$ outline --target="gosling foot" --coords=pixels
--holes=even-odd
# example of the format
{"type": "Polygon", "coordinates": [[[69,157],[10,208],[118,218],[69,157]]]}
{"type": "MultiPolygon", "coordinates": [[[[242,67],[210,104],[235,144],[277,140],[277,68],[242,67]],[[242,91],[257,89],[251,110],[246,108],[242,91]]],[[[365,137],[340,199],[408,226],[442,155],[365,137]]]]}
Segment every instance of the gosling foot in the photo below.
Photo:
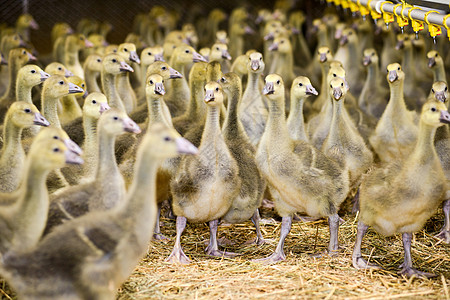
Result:
{"type": "Polygon", "coordinates": [[[171,263],[172,264],[188,264],[191,262],[189,258],[187,257],[182,249],[183,248],[174,248],[172,252],[168,258],[164,261],[171,263]]]}
{"type": "Polygon", "coordinates": [[[254,262],[265,264],[273,264],[282,261],[286,259],[284,252],[285,251],[280,251],[282,252],[275,252],[271,255],[270,256],[265,258],[251,260],[254,262]]]}
{"type": "Polygon", "coordinates": [[[264,239],[256,237],[256,238],[251,239],[244,242],[244,245],[253,245],[251,244],[262,245],[266,243],[266,241],[264,239]]]}
{"type": "Polygon", "coordinates": [[[423,278],[429,278],[436,277],[436,275],[432,273],[430,273],[419,271],[411,267],[405,267],[403,264],[399,267],[403,268],[397,274],[404,275],[408,278],[414,277],[423,278]]]}
{"type": "Polygon", "coordinates": [[[168,241],[171,240],[162,234],[160,233],[155,233],[153,234],[153,238],[154,240],[163,241],[168,241]]]}
{"type": "Polygon", "coordinates": [[[450,231],[443,229],[439,232],[439,233],[434,236],[435,237],[443,241],[444,243],[449,244],[450,244],[450,231]]]}
{"type": "Polygon", "coordinates": [[[375,264],[369,263],[360,256],[356,257],[353,257],[352,261],[353,265],[356,269],[373,269],[378,270],[382,269],[379,265],[375,264]]]}
{"type": "Polygon", "coordinates": [[[230,252],[213,249],[209,249],[209,247],[205,249],[206,254],[211,256],[218,257],[233,258],[240,255],[241,254],[230,252]]]}

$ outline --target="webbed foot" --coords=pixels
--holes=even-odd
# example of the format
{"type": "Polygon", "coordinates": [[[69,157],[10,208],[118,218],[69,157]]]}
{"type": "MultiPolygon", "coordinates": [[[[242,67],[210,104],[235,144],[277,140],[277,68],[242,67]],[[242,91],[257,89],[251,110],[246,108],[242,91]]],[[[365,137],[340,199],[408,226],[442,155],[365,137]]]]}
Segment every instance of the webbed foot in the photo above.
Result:
{"type": "Polygon", "coordinates": [[[153,234],[153,238],[154,240],[163,241],[168,241],[171,240],[162,234],[160,233],[155,233],[153,234]]]}
{"type": "Polygon", "coordinates": [[[187,257],[182,249],[183,248],[174,248],[172,252],[169,256],[165,261],[172,264],[188,264],[191,262],[189,258],[187,257]]]}
{"type": "Polygon", "coordinates": [[[357,269],[374,269],[378,270],[382,269],[379,265],[375,264],[369,263],[360,256],[356,257],[353,257],[352,260],[353,266],[357,269]]]}
{"type": "Polygon", "coordinates": [[[271,264],[276,263],[282,261],[286,259],[284,252],[285,251],[280,251],[282,252],[275,252],[271,255],[270,256],[265,258],[251,260],[254,262],[265,264],[271,264]]]}
{"type": "Polygon", "coordinates": [[[450,231],[443,229],[433,237],[440,239],[443,242],[447,244],[450,244],[450,231]]]}
{"type": "Polygon", "coordinates": [[[401,267],[401,270],[397,274],[404,275],[408,278],[414,277],[423,278],[429,278],[436,277],[436,275],[432,273],[430,273],[419,271],[411,267],[405,267],[403,263],[400,267],[401,267]]]}
{"type": "Polygon", "coordinates": [[[211,256],[218,257],[233,258],[240,255],[241,254],[230,252],[213,249],[209,249],[209,247],[208,246],[205,250],[205,252],[206,254],[211,256]]]}

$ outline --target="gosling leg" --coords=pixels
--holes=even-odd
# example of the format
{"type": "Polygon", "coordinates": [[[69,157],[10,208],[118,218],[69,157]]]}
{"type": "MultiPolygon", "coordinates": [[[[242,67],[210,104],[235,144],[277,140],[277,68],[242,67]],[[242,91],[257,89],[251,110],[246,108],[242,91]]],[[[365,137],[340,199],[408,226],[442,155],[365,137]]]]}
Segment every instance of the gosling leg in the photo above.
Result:
{"type": "Polygon", "coordinates": [[[365,260],[362,258],[361,249],[362,242],[363,238],[367,231],[368,227],[368,226],[363,223],[362,221],[358,221],[357,230],[357,234],[354,249],[353,248],[352,260],[353,266],[357,269],[370,269],[368,268],[377,269],[382,269],[378,265],[369,263],[365,260]]]}
{"type": "Polygon", "coordinates": [[[255,241],[257,245],[261,245],[265,243],[265,241],[263,238],[260,228],[260,218],[259,209],[256,209],[256,210],[251,219],[251,220],[255,226],[256,230],[257,238],[256,236],[256,241],[255,241]]]}
{"type": "Polygon", "coordinates": [[[267,264],[278,262],[284,260],[285,260],[286,257],[283,250],[284,246],[285,239],[290,231],[291,230],[292,220],[292,216],[288,216],[286,217],[282,217],[282,223],[281,228],[280,239],[275,251],[273,254],[266,258],[258,259],[252,261],[257,262],[259,262],[267,264]]]}
{"type": "Polygon", "coordinates": [[[446,200],[444,203],[443,207],[444,215],[444,225],[441,230],[435,237],[439,238],[440,239],[445,243],[450,244],[450,200],[446,200]]]}
{"type": "Polygon", "coordinates": [[[158,209],[156,221],[153,237],[154,240],[168,240],[168,238],[161,234],[160,227],[160,221],[161,209],[161,205],[158,205],[158,209]]]}
{"type": "Polygon", "coordinates": [[[337,251],[339,250],[338,233],[339,229],[340,219],[339,215],[337,213],[328,217],[330,235],[330,239],[328,249],[330,255],[337,255],[337,251]]]}
{"type": "Polygon", "coordinates": [[[238,255],[239,254],[235,253],[223,251],[218,250],[217,234],[218,226],[218,221],[217,219],[209,222],[210,232],[210,240],[209,244],[205,250],[206,254],[213,256],[220,257],[234,257],[238,255]]]}
{"type": "Polygon", "coordinates": [[[417,270],[413,268],[412,263],[411,253],[411,249],[412,233],[403,233],[402,235],[402,239],[404,251],[404,261],[401,266],[400,264],[401,270],[398,274],[404,275],[409,278],[415,276],[425,278],[429,278],[434,277],[437,275],[430,273],[422,272],[417,270]]]}
{"type": "Polygon", "coordinates": [[[181,244],[181,236],[186,226],[186,222],[187,222],[186,218],[181,216],[178,216],[176,220],[176,239],[174,247],[172,252],[168,258],[167,257],[166,262],[175,263],[187,264],[190,263],[190,259],[187,257],[182,249],[181,244]]]}

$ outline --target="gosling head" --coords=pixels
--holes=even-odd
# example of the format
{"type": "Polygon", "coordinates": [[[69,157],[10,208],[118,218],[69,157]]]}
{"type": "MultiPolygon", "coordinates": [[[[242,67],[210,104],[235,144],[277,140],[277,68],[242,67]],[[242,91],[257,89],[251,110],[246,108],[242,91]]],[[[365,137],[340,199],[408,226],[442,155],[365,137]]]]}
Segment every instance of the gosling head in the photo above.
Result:
{"type": "Polygon", "coordinates": [[[33,125],[48,126],[51,124],[40,114],[36,106],[30,103],[22,101],[15,101],[9,108],[5,119],[11,122],[15,127],[22,128],[28,127],[33,125]]]}
{"type": "Polygon", "coordinates": [[[330,82],[330,87],[329,91],[330,95],[334,100],[339,101],[344,98],[347,92],[347,89],[344,80],[341,78],[333,78],[330,82]]]}
{"type": "MultiPolygon", "coordinates": [[[[139,147],[139,152],[146,152],[142,155],[146,155],[162,159],[174,157],[180,154],[198,154],[198,149],[187,140],[179,135],[177,131],[172,128],[170,128],[161,123],[154,123],[148,130],[142,142],[142,146],[139,147]]],[[[138,154],[139,157],[142,154],[138,154]]]]}
{"type": "Polygon", "coordinates": [[[102,128],[101,129],[103,133],[113,136],[117,136],[126,132],[136,133],[136,134],[141,132],[140,127],[130,118],[128,116],[125,112],[117,108],[111,108],[106,111],[100,116],[98,124],[98,128],[102,128]]]}
{"type": "Polygon", "coordinates": [[[28,14],[24,14],[20,15],[16,22],[16,27],[19,28],[30,28],[34,30],[38,30],[39,29],[39,25],[38,24],[35,20],[32,15],[28,14]]]}
{"type": "Polygon", "coordinates": [[[42,70],[41,68],[36,65],[24,65],[19,71],[17,76],[22,79],[21,82],[22,85],[28,87],[32,87],[37,85],[44,81],[48,78],[50,77],[50,75],[42,70]]]}
{"type": "Polygon", "coordinates": [[[363,53],[363,64],[364,66],[368,66],[372,64],[377,65],[379,60],[376,50],[372,48],[367,48],[369,49],[365,49],[363,53]]]}
{"type": "Polygon", "coordinates": [[[160,98],[165,94],[164,81],[163,77],[161,75],[157,74],[152,74],[147,77],[146,84],[146,95],[153,98],[160,98]]]}
{"type": "Polygon", "coordinates": [[[224,96],[223,97],[223,92],[222,88],[219,83],[214,81],[211,81],[205,85],[205,95],[204,99],[205,103],[209,106],[216,107],[222,105],[224,96]]]}
{"type": "Polygon", "coordinates": [[[225,30],[220,30],[216,32],[216,41],[217,43],[228,44],[228,40],[227,33],[225,30]]]}
{"type": "Polygon", "coordinates": [[[323,63],[331,61],[333,58],[333,57],[329,48],[325,46],[324,47],[320,47],[317,52],[317,58],[321,64],[322,63],[323,63]]]}
{"type": "Polygon", "coordinates": [[[18,65],[24,65],[29,62],[31,61],[35,61],[37,60],[35,56],[34,56],[28,51],[24,48],[14,48],[16,49],[11,49],[9,55],[9,61],[14,60],[16,61],[18,65]]]}
{"type": "Polygon", "coordinates": [[[228,51],[228,46],[225,44],[219,43],[215,43],[211,48],[209,56],[209,61],[214,61],[231,60],[232,58],[228,51]]]}
{"type": "Polygon", "coordinates": [[[35,141],[40,140],[58,140],[64,143],[68,150],[74,153],[74,154],[81,155],[83,152],[81,148],[74,142],[72,141],[64,130],[56,127],[50,126],[39,132],[39,134],[35,137],[35,141]]]}
{"type": "Polygon", "coordinates": [[[308,77],[302,76],[298,76],[300,77],[295,78],[292,84],[291,89],[291,96],[292,96],[296,98],[301,98],[308,97],[312,95],[318,95],[318,93],[314,87],[312,85],[308,77]]]}
{"type": "Polygon", "coordinates": [[[83,114],[87,116],[96,120],[98,120],[101,114],[106,111],[110,109],[110,107],[108,104],[107,97],[103,94],[98,92],[94,92],[89,94],[86,98],[84,102],[83,109],[83,114]]]}
{"type": "Polygon", "coordinates": [[[290,42],[289,38],[282,36],[275,38],[273,43],[269,47],[268,49],[271,51],[277,51],[280,53],[288,53],[292,51],[291,43],[290,42]]]}
{"type": "Polygon", "coordinates": [[[49,77],[51,78],[46,79],[43,85],[43,95],[48,97],[55,98],[60,98],[69,94],[73,94],[82,93],[84,94],[84,90],[77,85],[71,82],[63,76],[59,75],[53,75],[49,77]]]}
{"type": "Polygon", "coordinates": [[[90,71],[95,72],[101,72],[102,70],[102,58],[100,55],[96,54],[90,54],[86,59],[84,65],[85,68],[90,71]]]}
{"type": "Polygon", "coordinates": [[[403,72],[400,64],[398,63],[392,63],[387,66],[387,79],[390,84],[393,84],[398,82],[402,82],[404,79],[404,72],[403,72]]]}
{"type": "Polygon", "coordinates": [[[442,126],[444,124],[450,124],[450,114],[447,110],[445,103],[433,101],[429,101],[423,105],[422,110],[421,117],[421,121],[428,125],[436,127],[442,126]]]}
{"type": "Polygon", "coordinates": [[[263,72],[265,68],[265,64],[263,59],[263,55],[261,53],[257,52],[249,53],[247,65],[247,70],[256,73],[261,73],[263,72]]]}
{"type": "Polygon", "coordinates": [[[396,50],[401,50],[405,48],[408,48],[412,46],[411,40],[409,34],[398,34],[397,37],[397,43],[395,47],[396,50]]]}
{"type": "Polygon", "coordinates": [[[342,31],[342,35],[340,39],[340,45],[345,45],[348,43],[356,43],[358,40],[357,35],[354,29],[350,28],[347,28],[342,31]]]}
{"type": "Polygon", "coordinates": [[[162,47],[158,45],[153,47],[148,47],[142,50],[140,58],[143,65],[149,65],[157,61],[164,61],[163,54],[163,47],[162,47]]]}
{"type": "Polygon", "coordinates": [[[330,68],[327,77],[327,81],[330,82],[332,81],[330,80],[337,78],[341,78],[344,82],[345,86],[348,91],[349,87],[348,83],[346,79],[346,73],[340,62],[336,63],[333,63],[337,61],[334,61],[330,66],[330,68]]]}
{"type": "Polygon", "coordinates": [[[172,54],[172,57],[178,61],[180,63],[185,64],[189,64],[193,62],[201,62],[199,61],[207,62],[205,58],[197,52],[194,49],[194,48],[186,44],[182,44],[175,48],[172,54]]]}
{"type": "Polygon", "coordinates": [[[265,85],[263,90],[263,94],[267,96],[269,100],[274,100],[278,98],[278,97],[282,97],[284,100],[284,83],[282,77],[277,74],[270,74],[266,76],[265,81],[265,85]]]}
{"type": "Polygon", "coordinates": [[[78,33],[80,34],[77,33],[69,35],[66,41],[66,46],[67,44],[76,49],[80,49],[91,48],[94,46],[85,36],[84,34],[78,33]]]}
{"type": "Polygon", "coordinates": [[[86,84],[85,80],[77,76],[72,76],[67,78],[68,81],[81,88],[83,91],[72,93],[77,97],[81,97],[86,98],[88,95],[86,84]]]}
{"type": "Polygon", "coordinates": [[[232,90],[237,90],[239,94],[240,93],[242,92],[242,86],[240,78],[237,74],[233,72],[229,72],[229,73],[224,74],[219,81],[220,84],[225,92],[229,95],[231,94],[232,90]]]}
{"type": "Polygon", "coordinates": [[[447,103],[448,100],[450,95],[448,89],[447,83],[442,81],[438,81],[433,83],[431,91],[432,96],[438,101],[442,102],[443,103],[447,103]]]}
{"type": "Polygon", "coordinates": [[[133,68],[125,62],[125,59],[121,56],[117,54],[108,54],[108,55],[104,57],[102,64],[103,66],[102,70],[107,73],[115,75],[117,75],[124,72],[134,72],[133,68]]]}
{"type": "Polygon", "coordinates": [[[442,58],[437,51],[433,50],[432,50],[427,53],[428,62],[427,66],[430,68],[432,68],[436,66],[437,65],[441,65],[443,64],[443,60],[442,58]]]}
{"type": "Polygon", "coordinates": [[[45,71],[47,73],[51,75],[59,75],[67,77],[74,76],[74,74],[66,68],[63,64],[57,62],[53,62],[46,66],[45,71]]]}
{"type": "Polygon", "coordinates": [[[183,77],[181,73],[174,69],[169,66],[166,62],[162,61],[157,61],[153,63],[147,68],[146,77],[147,77],[152,74],[157,74],[161,75],[164,79],[164,80],[181,78],[183,77]]]}
{"type": "Polygon", "coordinates": [[[118,54],[124,58],[127,63],[134,62],[138,64],[140,64],[140,60],[138,54],[137,56],[136,48],[135,44],[131,43],[123,43],[119,45],[117,53],[118,54]]]}

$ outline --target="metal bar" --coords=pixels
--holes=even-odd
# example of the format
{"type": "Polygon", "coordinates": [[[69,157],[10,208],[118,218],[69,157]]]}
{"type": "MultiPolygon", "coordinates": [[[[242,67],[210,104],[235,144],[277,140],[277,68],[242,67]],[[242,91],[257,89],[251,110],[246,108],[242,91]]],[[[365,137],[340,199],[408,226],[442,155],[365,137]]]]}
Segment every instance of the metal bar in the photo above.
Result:
{"type": "MultiPolygon", "coordinates": [[[[431,23],[436,25],[445,27],[443,23],[444,23],[444,19],[445,15],[440,14],[432,12],[427,17],[427,21],[431,23]]],[[[428,11],[416,9],[411,12],[411,18],[421,21],[425,22],[425,13],[428,11]]],[[[371,0],[370,3],[370,9],[377,11],[378,13],[382,13],[381,8],[381,4],[386,1],[382,0],[371,0]]],[[[409,18],[408,13],[411,8],[405,8],[402,12],[402,7],[397,7],[395,13],[398,15],[402,14],[404,18],[409,18]]],[[[387,3],[383,4],[383,11],[390,13],[394,13],[394,8],[395,4],[387,3]]],[[[360,4],[367,7],[368,0],[360,0],[360,4]]],[[[450,27],[450,17],[447,20],[447,27],[450,27]]],[[[351,0],[353,2],[357,4],[358,0],[351,0]]]]}

